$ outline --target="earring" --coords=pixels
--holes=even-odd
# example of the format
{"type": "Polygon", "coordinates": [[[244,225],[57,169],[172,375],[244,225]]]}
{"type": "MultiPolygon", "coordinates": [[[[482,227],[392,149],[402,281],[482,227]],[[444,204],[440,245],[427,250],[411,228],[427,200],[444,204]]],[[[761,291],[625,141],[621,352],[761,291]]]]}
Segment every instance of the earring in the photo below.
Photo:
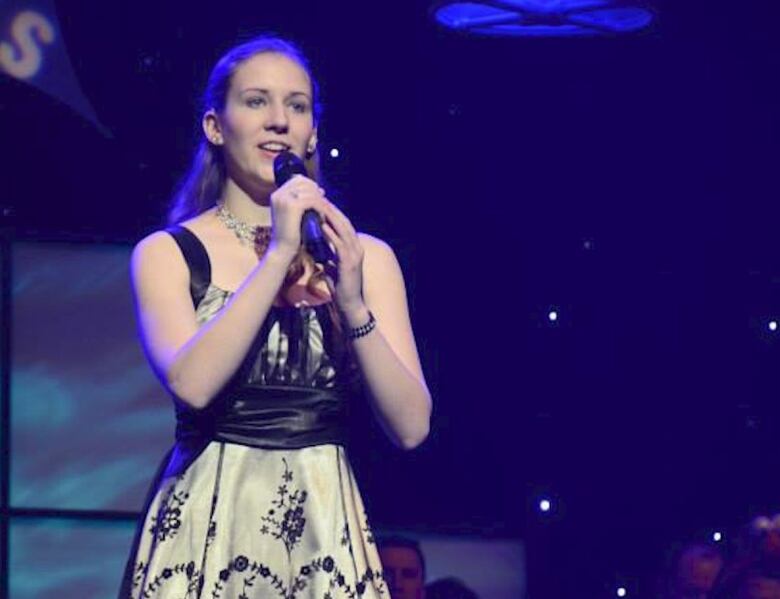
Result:
{"type": "Polygon", "coordinates": [[[307,148],[306,153],[306,158],[309,159],[313,156],[316,150],[316,142],[310,142],[307,148]]]}

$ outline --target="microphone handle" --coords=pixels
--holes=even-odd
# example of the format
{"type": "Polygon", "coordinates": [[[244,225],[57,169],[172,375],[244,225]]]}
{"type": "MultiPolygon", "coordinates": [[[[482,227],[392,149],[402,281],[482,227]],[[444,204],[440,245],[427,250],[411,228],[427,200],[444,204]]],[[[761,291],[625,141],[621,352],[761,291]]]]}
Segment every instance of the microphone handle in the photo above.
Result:
{"type": "Polygon", "coordinates": [[[335,257],[326,239],[321,227],[319,215],[314,209],[307,209],[302,216],[301,229],[301,234],[304,246],[307,251],[312,257],[316,263],[323,265],[330,261],[335,261],[335,257]]]}

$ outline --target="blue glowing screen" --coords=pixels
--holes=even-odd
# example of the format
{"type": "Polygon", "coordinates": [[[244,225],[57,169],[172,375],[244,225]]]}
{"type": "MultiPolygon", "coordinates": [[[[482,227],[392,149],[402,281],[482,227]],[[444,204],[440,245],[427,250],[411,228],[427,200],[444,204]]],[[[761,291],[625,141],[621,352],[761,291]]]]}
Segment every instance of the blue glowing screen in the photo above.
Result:
{"type": "Polygon", "coordinates": [[[48,597],[56,597],[60,599],[114,599],[117,594],[134,532],[134,524],[127,522],[97,522],[50,519],[24,519],[11,521],[9,537],[10,542],[9,561],[9,596],[15,599],[42,599],[48,597]]]}
{"type": "Polygon", "coordinates": [[[129,247],[114,246],[21,243],[13,248],[11,412],[11,503],[13,507],[71,509],[139,510],[148,484],[173,437],[174,417],[170,401],[151,372],[137,342],[128,273],[129,247]]]}

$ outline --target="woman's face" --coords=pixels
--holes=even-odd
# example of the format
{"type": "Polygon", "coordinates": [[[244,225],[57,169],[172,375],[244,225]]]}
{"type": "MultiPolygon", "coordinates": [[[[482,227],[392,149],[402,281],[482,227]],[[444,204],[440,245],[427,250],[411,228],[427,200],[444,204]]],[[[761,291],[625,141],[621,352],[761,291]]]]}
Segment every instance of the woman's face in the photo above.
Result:
{"type": "Polygon", "coordinates": [[[258,54],[242,63],[233,74],[224,109],[220,114],[210,111],[204,116],[204,130],[209,140],[223,148],[228,175],[249,192],[265,189],[274,181],[273,160],[281,152],[287,149],[302,158],[316,143],[316,130],[314,126],[312,88],[310,80],[305,70],[295,61],[282,54],[268,52],[258,54]]]}

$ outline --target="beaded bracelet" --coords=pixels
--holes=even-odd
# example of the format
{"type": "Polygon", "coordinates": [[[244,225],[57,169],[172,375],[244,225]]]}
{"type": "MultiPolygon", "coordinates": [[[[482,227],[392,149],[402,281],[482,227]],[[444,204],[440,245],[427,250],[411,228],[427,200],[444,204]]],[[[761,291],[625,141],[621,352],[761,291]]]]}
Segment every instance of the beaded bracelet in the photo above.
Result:
{"type": "Polygon", "coordinates": [[[363,325],[350,329],[347,335],[349,339],[353,340],[368,335],[376,326],[376,320],[373,314],[369,310],[369,319],[367,323],[363,325]]]}

